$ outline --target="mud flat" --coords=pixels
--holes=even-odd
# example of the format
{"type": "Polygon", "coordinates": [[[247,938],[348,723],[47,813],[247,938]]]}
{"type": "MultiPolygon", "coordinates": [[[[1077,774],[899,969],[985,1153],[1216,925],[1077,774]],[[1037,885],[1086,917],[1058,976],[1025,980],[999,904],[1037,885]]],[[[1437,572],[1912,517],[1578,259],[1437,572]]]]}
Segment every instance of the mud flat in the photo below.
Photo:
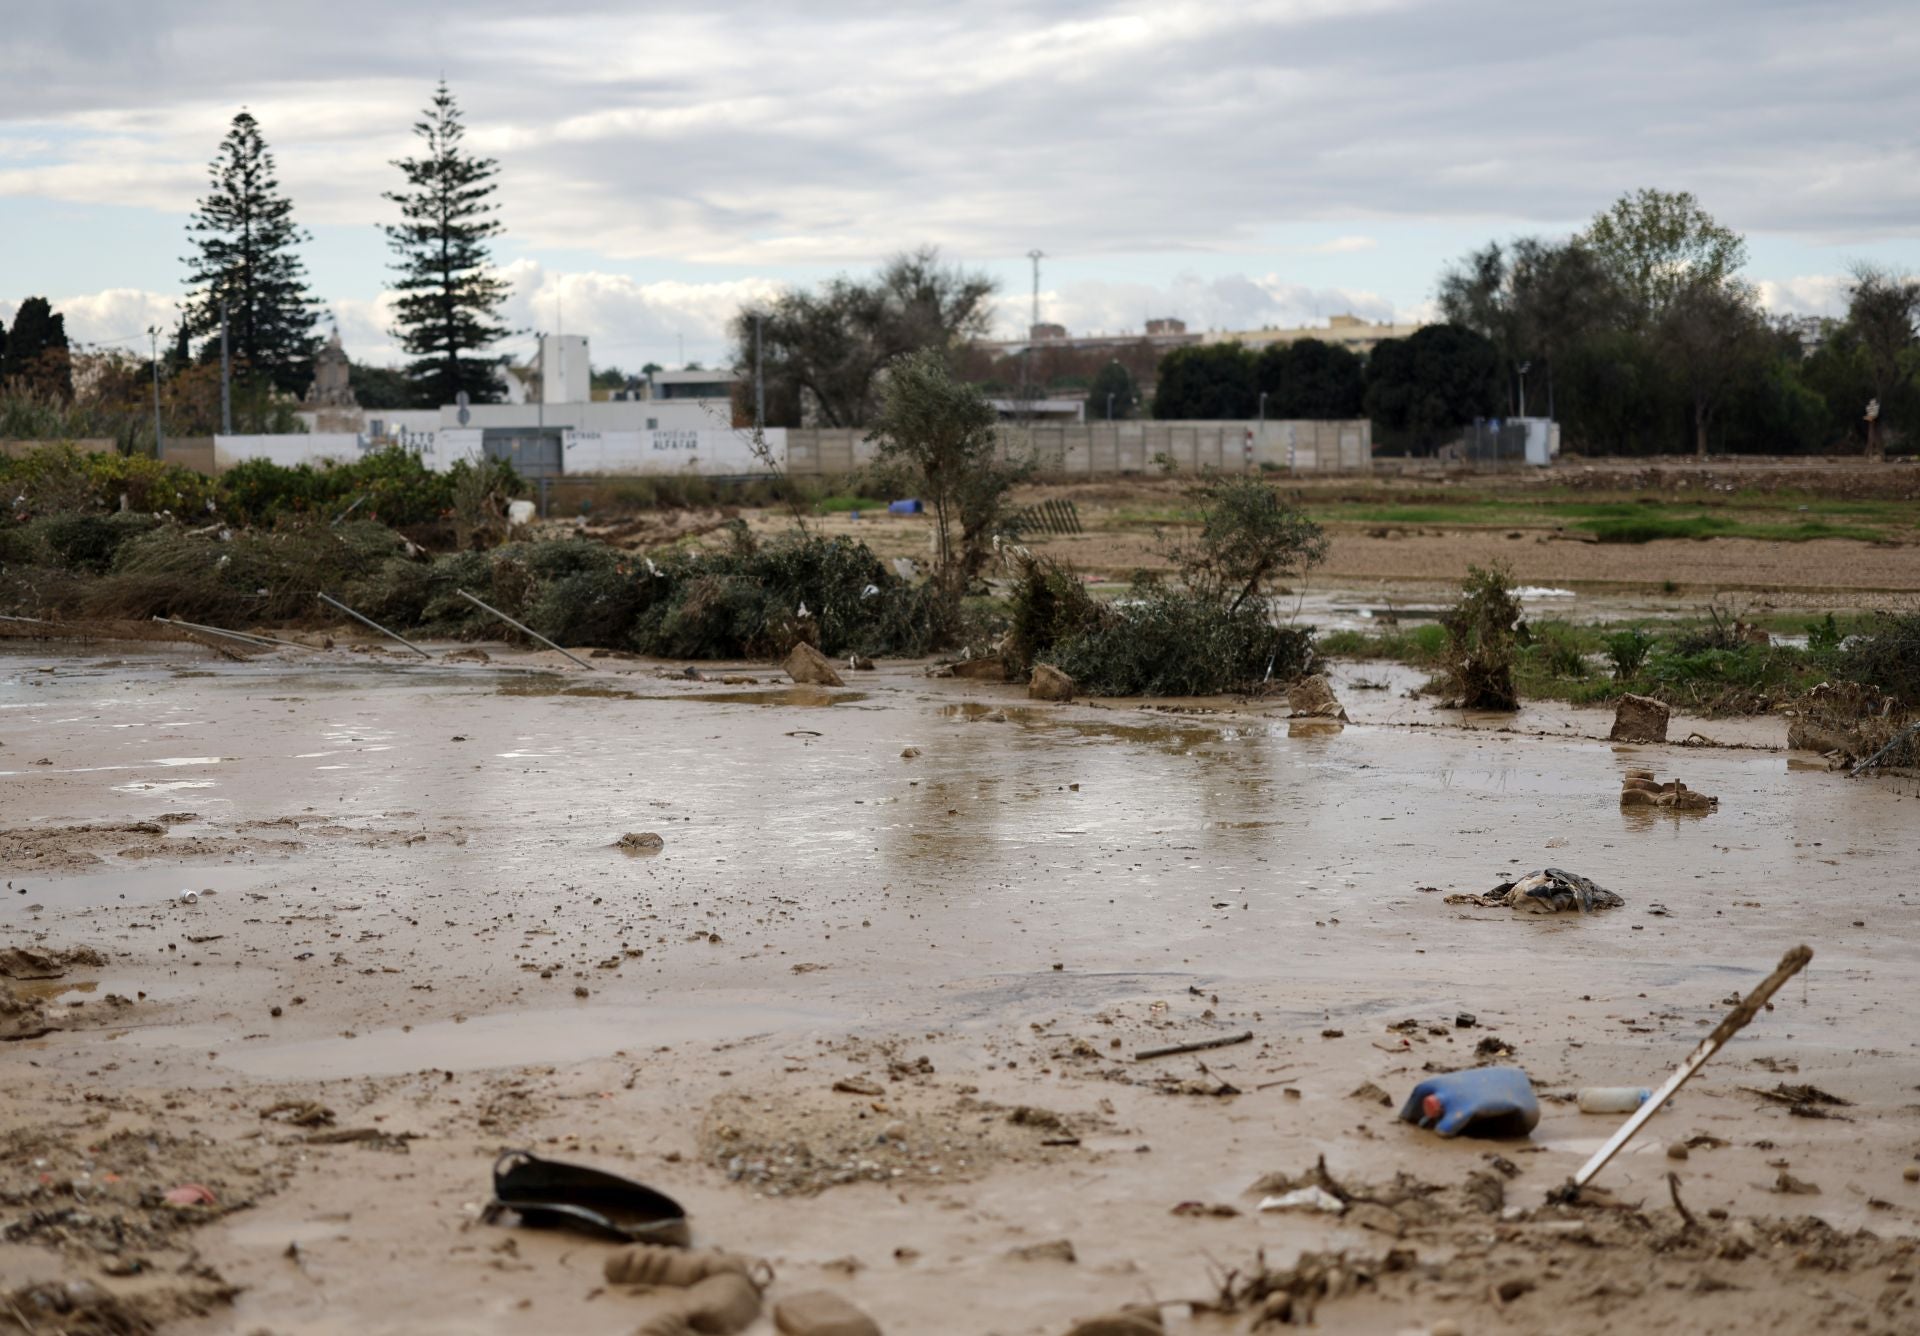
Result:
{"type": "Polygon", "coordinates": [[[0,654],[0,948],[101,954],[5,982],[16,1008],[50,1028],[0,1045],[0,1326],[60,1292],[101,1330],[442,1332],[631,1331],[662,1302],[606,1288],[603,1242],[479,1223],[494,1157],[511,1146],[622,1171],[686,1204],[696,1239],[768,1259],[778,1295],[831,1288],[896,1332],[1050,1333],[1126,1303],[1165,1301],[1169,1331],[1241,1331],[1279,1307],[1352,1331],[1914,1330],[1920,1223],[1920,1043],[1919,808],[1911,782],[1854,782],[1790,756],[1771,722],[1705,729],[1731,747],[1615,746],[1602,713],[1545,709],[1466,720],[1336,682],[1354,722],[1288,721],[1281,703],[1031,705],[1014,689],[927,678],[912,664],[853,674],[849,690],[793,690],[756,665],[762,687],[688,681],[624,659],[590,675],[492,647],[493,664],[374,663],[347,652],[226,662],[190,645],[94,653],[39,645],[0,654]],[[1610,1205],[1547,1208],[1543,1200],[1616,1125],[1569,1102],[1584,1085],[1655,1085],[1743,991],[1802,940],[1816,959],[1603,1176],[1610,1205]],[[1429,1073],[1492,1060],[1524,1067],[1544,1101],[1540,1126],[1523,1142],[1445,1141],[1395,1120],[1393,1102],[1429,1073]],[[1627,901],[1592,917],[1526,918],[1444,902],[1549,863],[1585,873],[1627,901]],[[1707,816],[1619,808],[1621,777],[1641,766],[1720,797],[1707,816]],[[1321,1158],[1344,1214],[1259,1213],[1262,1195],[1315,1178],[1321,1158]],[[1133,1053],[1245,1030],[1251,1042],[1142,1063],[1133,1053]],[[1846,1104],[1767,1098],[1779,1086],[1813,1086],[1846,1104]],[[658,833],[657,853],[615,848],[625,832],[658,833]],[[162,1194],[197,1184],[213,1201],[170,1206],[162,1194]]]}

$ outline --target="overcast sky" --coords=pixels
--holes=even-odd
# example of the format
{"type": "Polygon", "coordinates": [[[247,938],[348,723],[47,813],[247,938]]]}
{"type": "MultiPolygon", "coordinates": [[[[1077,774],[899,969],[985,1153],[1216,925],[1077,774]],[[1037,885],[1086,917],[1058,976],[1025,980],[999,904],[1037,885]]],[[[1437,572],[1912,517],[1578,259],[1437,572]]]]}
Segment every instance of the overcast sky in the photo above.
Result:
{"type": "Polygon", "coordinates": [[[416,113],[444,73],[466,113],[470,145],[501,160],[501,266],[514,283],[513,325],[589,335],[596,365],[716,358],[727,317],[753,294],[873,264],[923,241],[1000,279],[1002,329],[1024,325],[1030,300],[1029,249],[1042,249],[1042,314],[1078,330],[1137,329],[1146,316],[1174,315],[1205,329],[1313,322],[1343,310],[1377,318],[1425,312],[1444,264],[1487,239],[1572,232],[1624,190],[1687,189],[1751,242],[1750,274],[1776,309],[1835,310],[1848,262],[1863,256],[1920,269],[1920,29],[1912,3],[1628,0],[1577,5],[1476,0],[980,0],[944,5],[852,0],[715,0],[695,5],[385,0],[0,0],[0,315],[30,293],[52,296],[82,340],[134,340],[149,323],[171,324],[182,285],[185,224],[230,117],[244,104],[258,118],[303,225],[309,273],[356,359],[387,362],[385,220],[416,113]]]}

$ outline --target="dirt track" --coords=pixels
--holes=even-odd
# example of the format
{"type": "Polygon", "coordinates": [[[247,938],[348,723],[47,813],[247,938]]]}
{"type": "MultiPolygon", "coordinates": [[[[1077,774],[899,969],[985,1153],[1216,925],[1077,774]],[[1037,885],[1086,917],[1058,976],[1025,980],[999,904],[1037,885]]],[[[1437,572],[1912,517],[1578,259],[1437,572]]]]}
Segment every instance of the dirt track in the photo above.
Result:
{"type": "MultiPolygon", "coordinates": [[[[518,1145],[635,1174],[688,1205],[699,1240],[769,1257],[780,1294],[826,1286],[860,1302],[891,1332],[1049,1333],[1119,1302],[1213,1297],[1221,1270],[1345,1249],[1318,1320],[1326,1330],[1405,1333],[1451,1318],[1468,1331],[1913,1330],[1920,1187],[1911,1182],[1916,1044],[1905,1003],[1920,985],[1908,877],[1920,854],[1911,792],[1793,766],[1781,751],[1611,747],[1599,716],[1562,711],[1459,721],[1351,680],[1392,674],[1363,664],[1336,683],[1356,723],[1287,722],[1273,706],[1194,714],[1026,704],[1014,689],[926,679],[902,664],[839,691],[693,683],[615,660],[599,675],[371,664],[365,654],[228,664],[184,648],[124,659],[10,653],[0,661],[0,783],[12,853],[0,922],[10,943],[99,948],[111,963],[13,987],[44,1003],[63,1028],[0,1048],[0,1289],[83,1275],[191,1332],[631,1331],[650,1305],[601,1286],[602,1243],[476,1224],[493,1155],[518,1145]],[[1612,1125],[1553,1100],[1587,1084],[1652,1084],[1786,947],[1805,939],[1817,961],[1603,1180],[1639,1213],[1539,1206],[1612,1125]],[[1523,1144],[1448,1143],[1399,1123],[1362,1086],[1399,1098],[1430,1069],[1466,1065],[1491,1037],[1550,1099],[1540,1129],[1523,1144]],[[1627,908],[1587,920],[1539,922],[1445,906],[1442,897],[1548,861],[1586,872],[1627,897],[1627,908]],[[1344,1219],[1255,1212],[1257,1178],[1306,1173],[1319,1156],[1356,1203],[1344,1219]],[[1644,763],[1723,799],[1705,819],[1618,811],[1621,770],[1644,763]],[[1807,1081],[1853,1101],[1817,1120],[1742,1091],[1807,1081]],[[204,1224],[140,1195],[192,1181],[238,1211],[204,1224]],[[1245,1028],[1256,1040],[1196,1057],[1132,1063],[1133,1050],[1245,1028]],[[625,830],[660,832],[664,852],[635,859],[609,846],[625,830]],[[1666,1171],[1678,1169],[1693,1228],[1669,1205],[1666,1171]]],[[[1168,1308],[1172,1331],[1246,1331],[1250,1313],[1208,1318],[1168,1308]]],[[[1778,746],[1783,725],[1765,720],[1723,740],[1778,746]]]]}

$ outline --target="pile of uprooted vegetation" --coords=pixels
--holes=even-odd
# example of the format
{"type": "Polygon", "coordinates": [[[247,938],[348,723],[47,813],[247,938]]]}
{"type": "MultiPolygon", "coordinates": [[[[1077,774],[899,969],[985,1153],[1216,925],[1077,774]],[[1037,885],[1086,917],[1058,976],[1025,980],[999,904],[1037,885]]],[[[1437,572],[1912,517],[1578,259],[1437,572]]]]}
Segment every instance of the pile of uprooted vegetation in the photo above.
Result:
{"type": "Polygon", "coordinates": [[[1188,489],[1201,521],[1190,541],[1165,549],[1180,575],[1177,583],[1142,577],[1123,598],[1105,604],[1091,597],[1076,573],[1062,563],[1021,553],[1011,598],[1011,624],[1002,651],[1016,673],[1044,663],[1067,673],[1081,690],[1096,695],[1202,695],[1253,691],[1268,682],[1285,683],[1307,672],[1313,655],[1312,629],[1274,624],[1270,601],[1285,580],[1301,576],[1325,558],[1326,536],[1297,506],[1259,479],[1214,475],[1188,489]]]}
{"type": "Polygon", "coordinates": [[[586,540],[511,543],[486,551],[431,556],[386,525],[364,520],[333,524],[292,516],[265,528],[193,527],[154,516],[81,514],[0,527],[0,608],[31,617],[139,619],[162,615],[232,629],[336,621],[316,597],[323,591],[394,629],[459,639],[511,634],[500,620],[459,596],[464,589],[558,642],[686,659],[778,656],[803,639],[830,653],[925,653],[939,624],[927,588],[900,580],[868,549],[849,540],[798,536],[756,543],[741,526],[727,549],[638,555],[586,540]]]}

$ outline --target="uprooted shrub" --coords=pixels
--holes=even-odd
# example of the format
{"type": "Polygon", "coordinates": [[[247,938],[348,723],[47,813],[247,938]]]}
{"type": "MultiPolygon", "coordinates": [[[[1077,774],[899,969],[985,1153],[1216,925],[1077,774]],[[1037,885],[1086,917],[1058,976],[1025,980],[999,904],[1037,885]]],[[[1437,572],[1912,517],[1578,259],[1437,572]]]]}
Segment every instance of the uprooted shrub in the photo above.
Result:
{"type": "Polygon", "coordinates": [[[1883,614],[1877,618],[1873,630],[1849,640],[1838,652],[1837,670],[1848,680],[1877,688],[1909,710],[1920,710],[1920,613],[1883,614]]]}
{"type": "Polygon", "coordinates": [[[1312,631],[1307,628],[1274,626],[1262,606],[1239,606],[1156,583],[1136,584],[1128,598],[1099,608],[1092,624],[1056,641],[1040,658],[1072,676],[1085,693],[1114,696],[1189,696],[1251,691],[1267,680],[1288,681],[1306,671],[1312,658],[1312,631]]]}
{"type": "Polygon", "coordinates": [[[1441,683],[1447,695],[1464,709],[1517,710],[1518,696],[1513,680],[1514,663],[1520,648],[1528,641],[1528,630],[1509,572],[1497,566],[1487,570],[1471,565],[1459,601],[1440,618],[1448,638],[1444,676],[1441,683]]]}
{"type": "Polygon", "coordinates": [[[1010,600],[1010,625],[1002,643],[1002,655],[1015,676],[1024,674],[1057,644],[1099,625],[1102,607],[1089,593],[1076,570],[1053,558],[1021,552],[1015,558],[1015,574],[1010,600]]]}

